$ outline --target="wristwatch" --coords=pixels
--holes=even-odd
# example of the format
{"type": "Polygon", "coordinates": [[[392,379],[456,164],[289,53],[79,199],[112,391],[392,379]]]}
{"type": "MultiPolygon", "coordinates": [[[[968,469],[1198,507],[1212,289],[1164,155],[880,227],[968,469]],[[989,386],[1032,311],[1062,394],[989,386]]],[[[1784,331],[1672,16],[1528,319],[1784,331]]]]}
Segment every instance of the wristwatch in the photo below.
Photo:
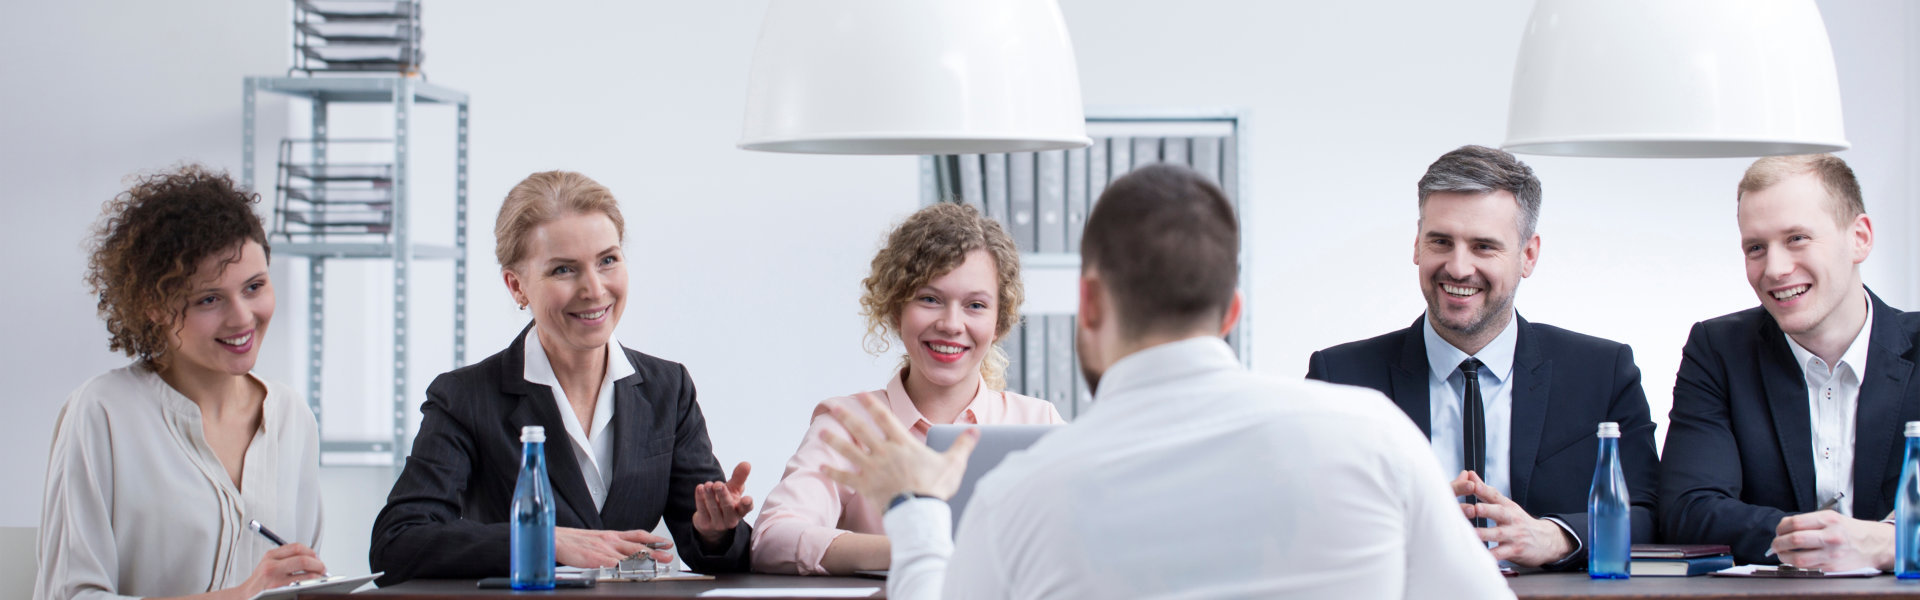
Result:
{"type": "Polygon", "coordinates": [[[903,503],[916,498],[923,498],[940,500],[937,496],[912,492],[904,492],[893,497],[886,510],[890,511],[903,503]]]}

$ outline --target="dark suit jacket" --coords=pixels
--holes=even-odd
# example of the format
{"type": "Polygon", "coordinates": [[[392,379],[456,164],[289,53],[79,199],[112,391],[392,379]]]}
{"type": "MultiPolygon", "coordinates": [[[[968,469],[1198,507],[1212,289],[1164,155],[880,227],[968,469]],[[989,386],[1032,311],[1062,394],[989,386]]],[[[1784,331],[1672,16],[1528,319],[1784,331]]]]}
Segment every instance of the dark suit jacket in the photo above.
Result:
{"type": "Polygon", "coordinates": [[[603,530],[651,530],[664,517],[678,553],[698,573],[746,571],[751,528],[743,521],[732,533],[728,548],[718,553],[705,553],[691,524],[697,484],[725,479],[711,447],[692,381],[684,366],[623,348],[637,373],[615,382],[612,430],[616,444],[612,479],[603,508],[596,513],[551,388],[524,380],[525,330],[509,348],[480,362],[439,376],[429,387],[420,430],[404,469],[373,526],[370,554],[371,569],[386,573],[377,583],[384,586],[416,578],[479,578],[509,574],[509,513],[521,459],[520,430],[527,425],[543,425],[549,434],[545,456],[555,497],[556,525],[562,527],[603,530]]]}
{"type": "MultiPolygon", "coordinates": [[[[1516,318],[1517,334],[1510,430],[1510,497],[1534,517],[1558,517],[1582,540],[1583,551],[1552,566],[1568,568],[1583,568],[1588,527],[1587,502],[1598,454],[1597,423],[1618,422],[1621,429],[1620,457],[1631,499],[1631,537],[1634,543],[1651,543],[1655,539],[1654,516],[1659,461],[1653,438],[1655,428],[1630,348],[1626,345],[1516,318]]],[[[1311,356],[1307,378],[1371,388],[1386,394],[1426,433],[1431,435],[1429,369],[1423,330],[1424,315],[1409,328],[1319,351],[1311,356]]]]}
{"type": "MultiPolygon", "coordinates": [[[[1757,307],[1695,324],[1691,331],[1677,376],[1662,469],[1661,522],[1669,542],[1729,544],[1740,563],[1778,562],[1764,555],[1783,516],[1814,511],[1825,499],[1816,498],[1808,388],[1779,325],[1763,308],[1757,307]]],[[[1874,320],[1857,404],[1852,511],[1856,518],[1878,520],[1894,507],[1903,450],[1903,422],[1920,419],[1920,378],[1913,378],[1920,314],[1895,310],[1870,293],[1874,320]]]]}

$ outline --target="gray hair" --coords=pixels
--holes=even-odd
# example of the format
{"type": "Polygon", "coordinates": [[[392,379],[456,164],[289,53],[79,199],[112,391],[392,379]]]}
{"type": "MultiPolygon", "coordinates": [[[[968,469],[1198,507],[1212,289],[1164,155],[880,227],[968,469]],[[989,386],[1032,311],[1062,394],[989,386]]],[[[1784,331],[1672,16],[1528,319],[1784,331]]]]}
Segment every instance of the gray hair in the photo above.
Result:
{"type": "Polygon", "coordinates": [[[1437,193],[1483,194],[1498,191],[1506,191],[1514,195],[1520,209],[1517,225],[1523,244],[1535,234],[1542,200],[1541,184],[1530,167],[1506,151],[1475,145],[1466,145],[1447,153],[1430,165],[1418,184],[1419,207],[1423,209],[1429,197],[1437,193]]]}

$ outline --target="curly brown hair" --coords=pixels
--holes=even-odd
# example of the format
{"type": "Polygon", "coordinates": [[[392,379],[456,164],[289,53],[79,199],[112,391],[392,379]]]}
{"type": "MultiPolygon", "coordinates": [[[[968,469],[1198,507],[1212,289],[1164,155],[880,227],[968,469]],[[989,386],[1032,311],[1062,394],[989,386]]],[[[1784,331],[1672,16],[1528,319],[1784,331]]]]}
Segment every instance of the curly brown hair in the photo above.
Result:
{"type": "MultiPolygon", "coordinates": [[[[886,244],[872,261],[870,274],[862,281],[861,314],[867,319],[866,350],[876,355],[890,348],[889,336],[898,337],[901,310],[918,289],[959,267],[973,250],[986,250],[994,261],[998,279],[996,340],[1003,338],[1019,320],[1019,307],[1025,301],[1018,250],[1005,229],[970,206],[941,202],[916,211],[890,233],[886,244]]],[[[1006,353],[995,343],[980,368],[984,381],[991,390],[1005,389],[1005,371],[1009,363],[1006,353]]],[[[906,367],[908,358],[902,356],[902,366],[906,367]]]]}
{"type": "MultiPolygon", "coordinates": [[[[98,299],[97,309],[110,334],[109,349],[125,352],[153,371],[165,371],[172,329],[185,308],[189,284],[200,261],[250,240],[260,244],[270,258],[270,249],[262,224],[253,211],[258,195],[239,189],[227,175],[193,164],[173,170],[141,176],[132,187],[104,204],[103,215],[93,233],[86,282],[98,299]]],[[[237,254],[221,265],[237,261],[237,254]]]]}

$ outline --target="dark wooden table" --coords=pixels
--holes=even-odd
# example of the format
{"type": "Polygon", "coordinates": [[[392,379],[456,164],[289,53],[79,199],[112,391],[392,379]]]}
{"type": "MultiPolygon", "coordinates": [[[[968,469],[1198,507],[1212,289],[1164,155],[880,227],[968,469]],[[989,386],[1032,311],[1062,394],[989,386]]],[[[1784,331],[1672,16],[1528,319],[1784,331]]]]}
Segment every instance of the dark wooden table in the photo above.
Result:
{"type": "Polygon", "coordinates": [[[885,581],[879,579],[843,577],[808,577],[781,575],[743,574],[723,574],[710,581],[619,582],[603,582],[592,588],[531,592],[497,589],[478,590],[475,580],[414,580],[388,588],[371,589],[356,594],[334,593],[300,594],[298,600],[371,600],[381,597],[404,598],[408,600],[448,600],[479,597],[538,596],[639,599],[665,599],[692,598],[705,591],[721,588],[840,588],[863,587],[879,588],[871,598],[881,599],[885,597],[885,581]]]}
{"type": "MultiPolygon", "coordinates": [[[[1585,600],[1660,599],[1713,600],[1796,599],[1803,600],[1881,598],[1920,598],[1920,581],[1900,581],[1889,575],[1872,578],[1815,580],[1801,579],[1763,579],[1700,577],[1685,578],[1647,577],[1625,580],[1594,581],[1582,573],[1530,573],[1507,580],[1520,599],[1527,600],[1585,600]]],[[[339,593],[301,594],[299,600],[372,600],[379,597],[393,597],[411,600],[449,600],[461,598],[538,595],[543,596],[655,599],[689,598],[715,588],[880,587],[872,598],[885,598],[884,581],[864,578],[782,576],[778,575],[735,574],[718,576],[714,581],[682,582],[602,583],[594,588],[536,592],[476,589],[474,580],[416,580],[396,586],[349,595],[339,593]]]]}
{"type": "Polygon", "coordinates": [[[1691,577],[1644,577],[1625,580],[1593,580],[1583,573],[1531,573],[1508,579],[1518,598],[1529,600],[1578,600],[1678,598],[1691,600],[1792,598],[1806,600],[1878,598],[1920,598],[1920,580],[1898,580],[1890,574],[1872,578],[1787,579],[1730,578],[1705,576],[1691,577]]]}

